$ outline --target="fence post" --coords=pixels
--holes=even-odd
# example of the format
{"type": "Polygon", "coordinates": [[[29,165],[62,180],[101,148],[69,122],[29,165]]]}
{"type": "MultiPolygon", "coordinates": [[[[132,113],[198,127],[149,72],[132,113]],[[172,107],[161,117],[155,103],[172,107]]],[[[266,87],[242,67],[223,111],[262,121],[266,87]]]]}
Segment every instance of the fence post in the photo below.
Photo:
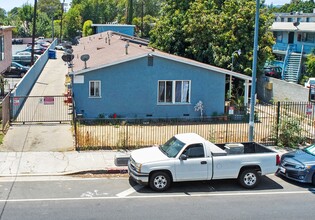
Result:
{"type": "Polygon", "coordinates": [[[280,101],[278,101],[277,104],[277,111],[276,126],[276,137],[275,144],[278,145],[279,132],[280,118],[280,101]]]}
{"type": "Polygon", "coordinates": [[[126,128],[126,133],[125,131],[126,135],[126,139],[125,144],[126,146],[125,145],[125,149],[128,148],[129,148],[128,143],[128,124],[127,123],[125,124],[126,128]]]}
{"type": "Polygon", "coordinates": [[[74,131],[74,135],[75,139],[74,137],[75,141],[75,150],[78,151],[81,149],[79,148],[77,138],[78,138],[77,135],[78,137],[77,132],[77,120],[75,116],[75,114],[73,114],[73,119],[74,131]]]}

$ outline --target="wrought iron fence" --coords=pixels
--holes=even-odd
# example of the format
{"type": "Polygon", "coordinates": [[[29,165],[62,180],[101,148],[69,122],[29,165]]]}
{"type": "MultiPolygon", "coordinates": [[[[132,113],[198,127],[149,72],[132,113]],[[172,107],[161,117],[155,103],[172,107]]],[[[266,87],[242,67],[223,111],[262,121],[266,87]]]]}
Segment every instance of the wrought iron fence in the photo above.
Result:
{"type": "MultiPolygon", "coordinates": [[[[151,118],[141,119],[137,118],[131,119],[104,118],[94,119],[79,118],[75,117],[74,122],[76,135],[76,144],[77,148],[93,149],[101,149],[137,148],[164,143],[172,136],[178,133],[194,132],[215,143],[238,142],[247,142],[249,137],[248,112],[242,114],[226,115],[212,117],[194,118],[151,118]]],[[[305,103],[280,102],[273,104],[260,104],[255,107],[254,141],[260,143],[267,145],[273,145],[277,144],[278,138],[282,133],[280,125],[285,121],[298,119],[300,128],[300,135],[308,139],[314,139],[314,104],[310,103],[305,103]]]]}

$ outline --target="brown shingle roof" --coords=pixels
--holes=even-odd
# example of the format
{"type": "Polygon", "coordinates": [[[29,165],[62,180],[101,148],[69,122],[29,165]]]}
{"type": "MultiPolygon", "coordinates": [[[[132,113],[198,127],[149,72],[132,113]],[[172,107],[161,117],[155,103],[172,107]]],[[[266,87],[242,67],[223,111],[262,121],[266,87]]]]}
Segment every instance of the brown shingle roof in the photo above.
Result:
{"type": "Polygon", "coordinates": [[[74,64],[73,69],[74,73],[80,73],[88,71],[94,69],[100,68],[114,64],[131,60],[146,56],[149,54],[153,54],[153,56],[156,56],[195,66],[224,74],[231,75],[246,80],[251,80],[251,77],[249,76],[228,70],[213,66],[189,59],[155,50],[146,46],[140,46],[140,44],[128,42],[128,54],[126,54],[126,44],[127,42],[125,37],[110,31],[97,34],[86,37],[80,39],[79,45],[73,47],[73,52],[74,56],[73,63],[74,64]],[[87,62],[87,68],[89,69],[84,69],[84,62],[79,58],[84,54],[89,54],[90,58],[87,62]]]}
{"type": "Polygon", "coordinates": [[[137,44],[131,43],[124,40],[119,35],[108,32],[104,32],[87,37],[81,38],[78,45],[73,47],[74,53],[73,65],[74,63],[73,70],[78,71],[84,69],[84,62],[80,60],[81,55],[85,54],[89,54],[90,58],[87,62],[87,68],[94,68],[108,64],[115,63],[120,61],[132,59],[149,53],[153,51],[146,46],[140,46],[137,44]],[[128,53],[126,54],[126,46],[127,42],[129,45],[127,51],[128,53]]]}

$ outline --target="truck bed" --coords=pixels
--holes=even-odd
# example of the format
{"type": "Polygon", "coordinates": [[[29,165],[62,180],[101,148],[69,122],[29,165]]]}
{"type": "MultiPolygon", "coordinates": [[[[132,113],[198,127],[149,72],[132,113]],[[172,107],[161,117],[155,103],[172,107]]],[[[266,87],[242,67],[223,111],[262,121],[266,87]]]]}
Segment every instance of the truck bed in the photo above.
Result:
{"type": "MultiPolygon", "coordinates": [[[[244,142],[239,144],[245,145],[244,146],[244,154],[260,153],[265,153],[274,152],[274,151],[258,143],[252,142],[244,142]]],[[[216,146],[217,146],[223,150],[226,150],[226,147],[225,147],[227,143],[222,143],[224,144],[216,144],[216,146]]],[[[243,154],[243,153],[233,153],[234,155],[237,154],[243,154]]],[[[233,144],[232,142],[231,144],[233,144]]]]}

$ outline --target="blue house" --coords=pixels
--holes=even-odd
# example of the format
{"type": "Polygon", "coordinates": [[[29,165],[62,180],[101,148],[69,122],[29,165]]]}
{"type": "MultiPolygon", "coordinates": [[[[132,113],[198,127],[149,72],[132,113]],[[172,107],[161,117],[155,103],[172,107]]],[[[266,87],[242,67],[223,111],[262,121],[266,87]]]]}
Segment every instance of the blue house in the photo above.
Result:
{"type": "Polygon", "coordinates": [[[125,34],[130,36],[134,36],[135,34],[135,25],[119,24],[114,24],[111,23],[107,24],[92,24],[92,26],[94,29],[94,33],[96,34],[108,31],[113,31],[118,33],[125,34]]]}
{"type": "Polygon", "coordinates": [[[274,64],[282,67],[282,79],[291,82],[297,83],[301,75],[303,63],[307,55],[313,51],[315,47],[315,13],[292,12],[290,13],[275,13],[275,20],[271,27],[271,31],[273,32],[276,42],[276,43],[273,47],[273,52],[276,56],[277,60],[274,64]]]}
{"type": "Polygon", "coordinates": [[[204,107],[204,115],[223,114],[225,109],[225,95],[226,75],[231,75],[245,80],[245,88],[248,98],[248,88],[251,77],[177,56],[161,52],[148,47],[138,42],[134,42],[132,38],[127,38],[113,32],[106,32],[82,38],[77,46],[73,47],[74,51],[72,89],[76,112],[86,118],[96,118],[101,116],[110,117],[114,115],[125,118],[193,118],[200,117],[200,112],[195,110],[196,104],[201,101],[204,107]],[[87,53],[90,58],[85,62],[80,58],[87,53]]]}

